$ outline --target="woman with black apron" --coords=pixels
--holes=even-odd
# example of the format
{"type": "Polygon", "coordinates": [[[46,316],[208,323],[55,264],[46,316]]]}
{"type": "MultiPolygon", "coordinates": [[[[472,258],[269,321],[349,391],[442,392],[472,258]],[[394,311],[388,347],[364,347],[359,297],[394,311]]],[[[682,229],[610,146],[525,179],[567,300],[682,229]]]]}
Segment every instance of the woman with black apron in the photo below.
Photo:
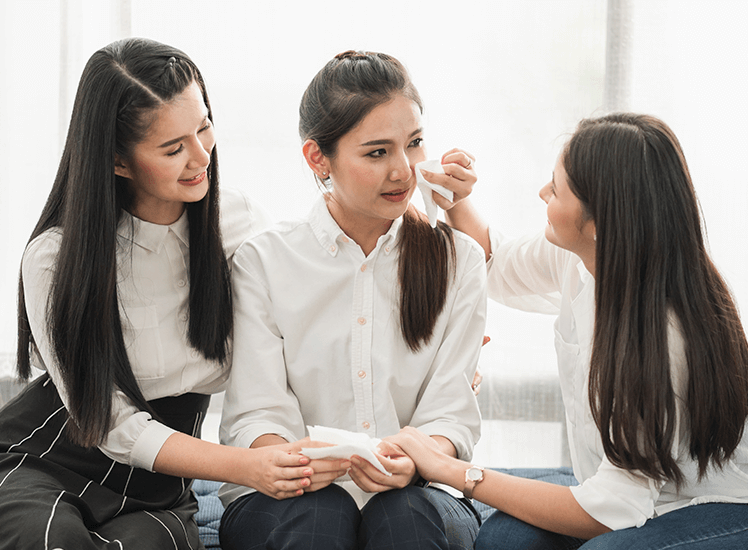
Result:
{"type": "Polygon", "coordinates": [[[23,379],[30,377],[32,365],[46,371],[0,411],[0,549],[202,548],[193,515],[198,506],[190,488],[191,477],[247,484],[275,498],[296,497],[309,482],[308,459],[296,453],[298,446],[268,451],[224,447],[197,439],[211,394],[222,390],[229,373],[232,314],[229,264],[238,244],[267,225],[261,212],[241,194],[223,192],[219,202],[217,161],[211,111],[202,76],[190,58],[177,49],[148,40],[130,39],[116,42],[96,52],[86,65],[79,85],[66,144],[54,186],[24,254],[19,285],[18,372],[23,379]]]}

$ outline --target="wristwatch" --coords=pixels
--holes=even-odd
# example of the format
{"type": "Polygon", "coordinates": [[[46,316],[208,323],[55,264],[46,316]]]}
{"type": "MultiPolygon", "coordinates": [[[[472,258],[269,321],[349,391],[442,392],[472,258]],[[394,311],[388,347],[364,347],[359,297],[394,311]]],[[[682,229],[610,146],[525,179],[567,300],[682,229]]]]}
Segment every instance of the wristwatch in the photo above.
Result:
{"type": "Polygon", "coordinates": [[[462,491],[465,498],[471,499],[473,491],[476,485],[484,479],[484,468],[478,466],[472,465],[466,470],[465,477],[465,485],[463,491],[462,491]]]}

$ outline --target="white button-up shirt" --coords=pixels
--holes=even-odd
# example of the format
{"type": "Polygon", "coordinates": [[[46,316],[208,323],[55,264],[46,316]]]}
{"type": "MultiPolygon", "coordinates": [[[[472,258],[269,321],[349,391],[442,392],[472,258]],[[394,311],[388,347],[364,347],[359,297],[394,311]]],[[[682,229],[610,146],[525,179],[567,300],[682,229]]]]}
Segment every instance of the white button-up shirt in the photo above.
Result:
{"type": "MultiPolygon", "coordinates": [[[[405,425],[415,426],[428,435],[443,435],[453,443],[460,458],[469,459],[480,432],[480,416],[471,383],[476,367],[485,327],[485,261],[480,248],[471,238],[455,231],[456,263],[454,280],[449,288],[445,306],[435,325],[432,338],[417,354],[409,350],[400,331],[398,269],[400,219],[396,219],[368,256],[337,226],[321,197],[308,218],[298,222],[285,223],[244,243],[235,254],[233,272],[235,308],[234,363],[225,399],[221,431],[222,443],[248,448],[262,434],[277,434],[291,442],[305,437],[307,425],[322,425],[363,433],[380,438],[395,434],[405,425]]],[[[225,503],[250,490],[241,486],[223,493],[225,503]]]]}
{"type": "MultiPolygon", "coordinates": [[[[123,212],[118,228],[118,296],[126,350],[136,379],[146,400],[150,400],[192,392],[210,394],[223,391],[228,375],[228,368],[207,360],[187,342],[189,281],[189,231],[186,211],[173,225],[158,225],[146,222],[123,212]]],[[[34,360],[35,366],[48,371],[65,404],[67,399],[48,336],[46,322],[49,291],[62,235],[59,229],[53,228],[34,239],[27,247],[23,261],[24,294],[31,328],[38,352],[34,360]]],[[[151,418],[150,414],[139,410],[118,390],[113,399],[113,427],[100,449],[113,460],[149,470],[164,442],[175,431],[151,418]]],[[[241,242],[269,225],[267,216],[241,193],[227,189],[221,189],[221,228],[224,246],[229,262],[241,242]]]]}
{"type": "Polygon", "coordinates": [[[599,432],[592,417],[588,399],[588,383],[595,313],[595,280],[577,256],[548,242],[543,234],[509,241],[492,232],[492,257],[489,264],[488,289],[491,298],[515,308],[559,315],[555,324],[555,340],[571,457],[575,475],[582,485],[571,488],[573,495],[585,511],[598,521],[612,529],[641,526],[650,518],[684,506],[706,502],[748,502],[748,429],[735,454],[722,471],[710,470],[705,478],[698,482],[698,464],[689,456],[687,418],[683,409],[687,374],[684,344],[677,319],[671,318],[668,333],[671,373],[676,395],[678,430],[673,450],[686,480],[679,492],[673,483],[657,482],[640,474],[613,466],[605,457],[599,432]]]}

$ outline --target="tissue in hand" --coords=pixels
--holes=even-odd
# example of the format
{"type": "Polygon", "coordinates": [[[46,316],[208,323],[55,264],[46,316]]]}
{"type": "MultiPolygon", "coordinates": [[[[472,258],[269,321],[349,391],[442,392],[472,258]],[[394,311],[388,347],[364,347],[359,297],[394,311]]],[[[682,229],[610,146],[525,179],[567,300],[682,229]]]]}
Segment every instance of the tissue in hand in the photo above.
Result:
{"type": "Polygon", "coordinates": [[[436,226],[438,211],[437,205],[433,199],[432,192],[436,192],[452,202],[455,193],[440,185],[431,183],[426,180],[421,173],[421,169],[436,173],[444,173],[443,166],[439,160],[428,160],[416,164],[415,170],[417,181],[417,185],[422,194],[427,215],[432,228],[436,226]]]}
{"type": "Polygon", "coordinates": [[[385,475],[391,475],[381,464],[375,454],[381,439],[371,438],[366,434],[352,432],[340,429],[318,426],[307,426],[311,440],[334,444],[330,447],[308,448],[301,448],[301,454],[313,459],[350,459],[352,455],[357,455],[369,462],[385,475]]]}

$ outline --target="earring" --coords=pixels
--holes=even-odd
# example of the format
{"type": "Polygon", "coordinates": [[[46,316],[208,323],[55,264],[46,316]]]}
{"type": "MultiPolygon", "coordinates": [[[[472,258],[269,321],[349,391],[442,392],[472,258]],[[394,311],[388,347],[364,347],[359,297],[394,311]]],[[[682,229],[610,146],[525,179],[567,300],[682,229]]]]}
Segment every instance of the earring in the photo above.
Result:
{"type": "Polygon", "coordinates": [[[325,171],[323,171],[322,174],[323,179],[325,179],[327,176],[327,172],[325,171]]]}
{"type": "Polygon", "coordinates": [[[593,235],[593,240],[596,241],[596,234],[593,235]]]}

